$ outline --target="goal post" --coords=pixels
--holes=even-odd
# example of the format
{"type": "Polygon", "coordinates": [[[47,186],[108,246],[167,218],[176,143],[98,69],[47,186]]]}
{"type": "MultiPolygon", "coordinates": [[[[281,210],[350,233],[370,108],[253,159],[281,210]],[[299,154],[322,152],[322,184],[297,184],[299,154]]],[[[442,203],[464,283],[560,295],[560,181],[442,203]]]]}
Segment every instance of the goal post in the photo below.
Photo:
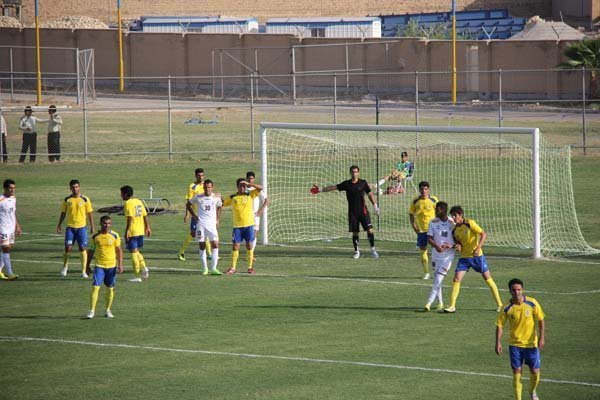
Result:
{"type": "Polygon", "coordinates": [[[461,204],[468,215],[479,221],[488,234],[488,245],[531,249],[535,258],[550,255],[592,254],[598,252],[586,243],[579,228],[573,202],[569,149],[545,144],[538,128],[503,128],[464,126],[417,126],[276,123],[262,122],[261,130],[262,181],[271,203],[264,217],[263,243],[289,243],[301,241],[341,238],[347,232],[346,201],[331,194],[315,196],[309,193],[311,184],[328,185],[338,183],[349,178],[348,167],[354,164],[361,168],[361,177],[367,179],[376,193],[382,214],[374,223],[378,239],[413,243],[414,235],[408,223],[408,207],[416,195],[407,191],[403,194],[389,195],[376,184],[399,160],[401,151],[408,151],[410,160],[415,162],[415,181],[430,181],[432,194],[452,205],[461,204]],[[574,222],[563,227],[565,214],[574,222]]]}

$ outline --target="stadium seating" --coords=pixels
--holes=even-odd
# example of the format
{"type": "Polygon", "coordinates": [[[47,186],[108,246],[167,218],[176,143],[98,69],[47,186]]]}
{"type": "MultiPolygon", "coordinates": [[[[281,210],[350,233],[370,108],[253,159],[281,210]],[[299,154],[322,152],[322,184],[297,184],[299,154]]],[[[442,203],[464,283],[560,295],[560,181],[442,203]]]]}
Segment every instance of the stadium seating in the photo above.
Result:
{"type": "MultiPolygon", "coordinates": [[[[526,23],[525,18],[516,17],[512,17],[509,13],[507,9],[493,9],[491,10],[484,10],[462,11],[456,12],[456,22],[457,34],[463,38],[480,40],[499,39],[506,39],[523,30],[526,23]]],[[[425,31],[435,26],[444,25],[450,31],[452,22],[452,12],[440,12],[438,13],[429,13],[394,15],[380,15],[382,22],[382,36],[387,37],[404,36],[404,31],[409,24],[414,21],[425,31]]]]}

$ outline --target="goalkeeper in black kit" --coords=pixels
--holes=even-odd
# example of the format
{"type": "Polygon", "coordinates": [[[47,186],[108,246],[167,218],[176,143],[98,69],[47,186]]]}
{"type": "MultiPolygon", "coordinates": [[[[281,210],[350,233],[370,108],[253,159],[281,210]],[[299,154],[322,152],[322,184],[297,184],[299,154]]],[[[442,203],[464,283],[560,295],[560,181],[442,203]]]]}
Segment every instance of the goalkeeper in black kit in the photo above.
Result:
{"type": "Polygon", "coordinates": [[[365,203],[365,193],[374,207],[375,214],[379,215],[380,211],[373,194],[366,180],[359,178],[359,167],[354,165],[350,167],[351,179],[342,182],[336,185],[332,185],[321,188],[314,184],[310,192],[315,195],[321,192],[328,192],[336,190],[341,191],[345,191],[348,204],[348,215],[349,231],[352,232],[352,240],[355,252],[353,258],[357,260],[360,256],[359,243],[359,235],[360,225],[367,232],[368,238],[371,248],[371,253],[374,258],[378,258],[379,256],[375,248],[375,241],[373,227],[368,210],[365,203]]]}

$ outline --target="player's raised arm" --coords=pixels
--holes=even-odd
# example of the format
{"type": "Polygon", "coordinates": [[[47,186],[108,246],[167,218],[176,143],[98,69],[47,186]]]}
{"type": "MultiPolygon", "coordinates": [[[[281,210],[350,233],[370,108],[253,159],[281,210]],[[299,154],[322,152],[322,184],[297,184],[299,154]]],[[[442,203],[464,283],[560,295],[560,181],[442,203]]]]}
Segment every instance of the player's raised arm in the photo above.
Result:
{"type": "Polygon", "coordinates": [[[311,189],[311,193],[316,194],[323,192],[328,192],[332,191],[337,190],[337,185],[331,185],[321,188],[318,185],[314,184],[313,185],[311,189]]]}

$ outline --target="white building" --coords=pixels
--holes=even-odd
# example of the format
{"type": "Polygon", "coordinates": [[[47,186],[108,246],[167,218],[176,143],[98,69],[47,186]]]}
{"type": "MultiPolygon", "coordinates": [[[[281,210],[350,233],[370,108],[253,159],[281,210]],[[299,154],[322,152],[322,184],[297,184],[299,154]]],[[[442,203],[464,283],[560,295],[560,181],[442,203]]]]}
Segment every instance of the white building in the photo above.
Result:
{"type": "Polygon", "coordinates": [[[192,17],[180,16],[149,16],[142,17],[140,21],[143,32],[174,32],[189,33],[193,32],[200,33],[233,33],[237,34],[258,32],[258,21],[254,18],[217,17],[201,16],[192,17]]]}
{"type": "Polygon", "coordinates": [[[376,38],[381,37],[381,19],[377,17],[358,17],[344,18],[322,17],[317,17],[313,18],[272,18],[266,21],[266,32],[274,34],[292,34],[304,38],[318,37],[335,38],[376,38]]]}

